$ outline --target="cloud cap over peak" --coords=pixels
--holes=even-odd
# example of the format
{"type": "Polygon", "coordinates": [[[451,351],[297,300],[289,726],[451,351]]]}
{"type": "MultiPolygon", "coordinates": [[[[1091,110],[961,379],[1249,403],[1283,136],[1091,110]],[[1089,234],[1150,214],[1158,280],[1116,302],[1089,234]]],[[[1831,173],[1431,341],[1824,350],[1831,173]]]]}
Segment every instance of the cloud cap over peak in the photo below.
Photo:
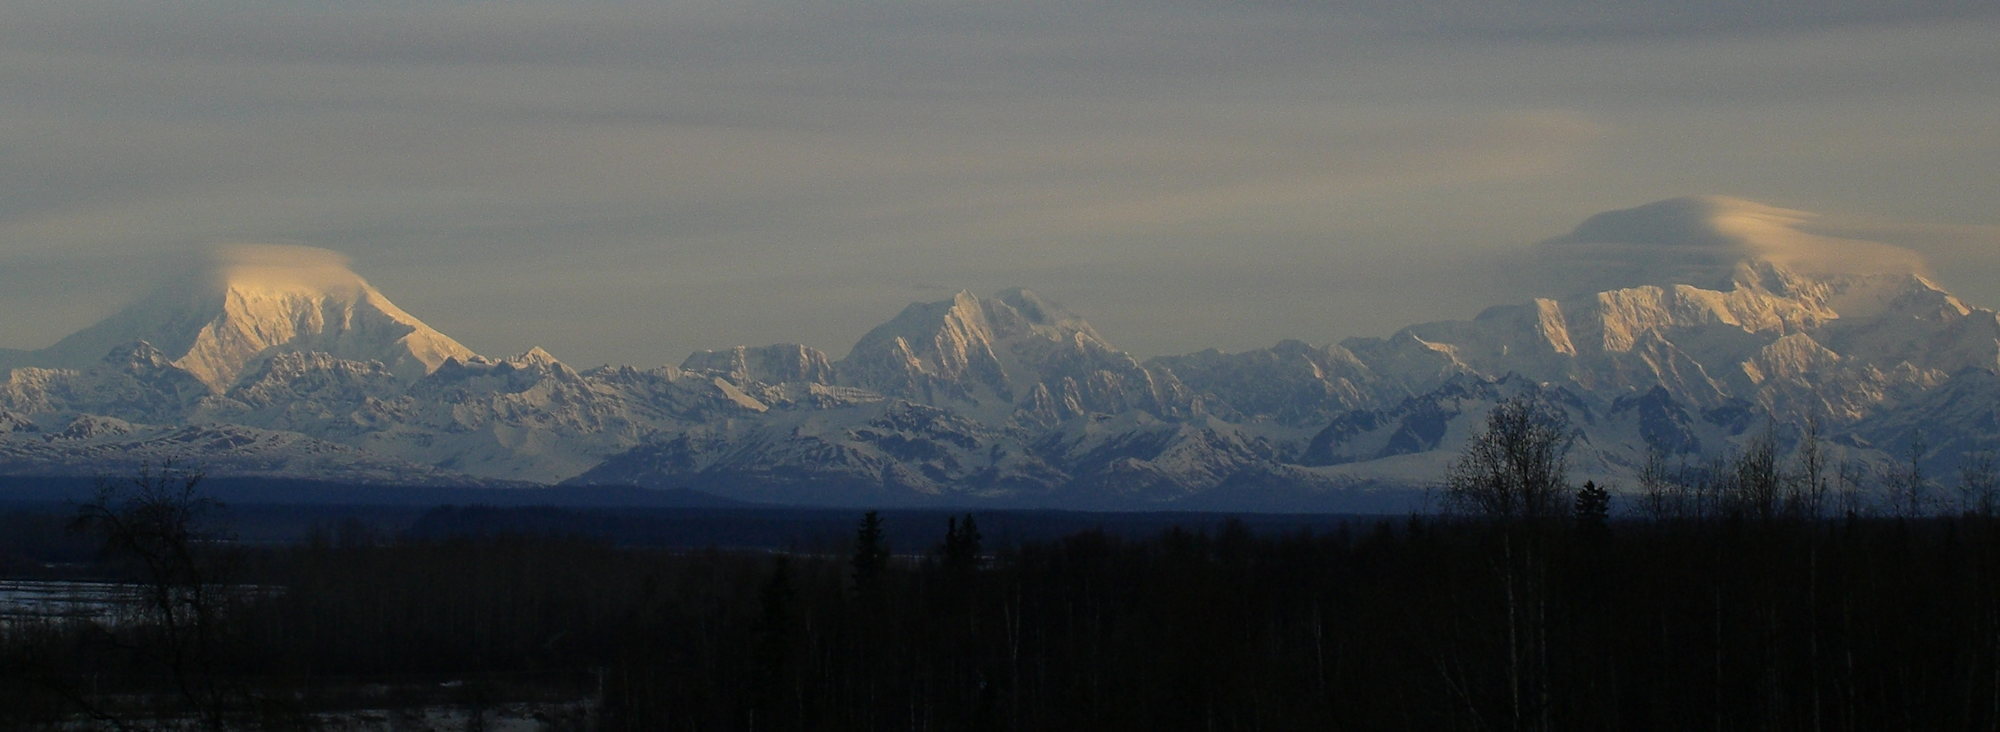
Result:
{"type": "Polygon", "coordinates": [[[1755,245],[1746,229],[1793,226],[1812,217],[1810,213],[1771,206],[1750,200],[1717,195],[1696,195],[1679,197],[1591,216],[1568,235],[1552,239],[1551,243],[1577,243],[1622,244],[1692,248],[1698,247],[1738,249],[1755,245]]]}
{"type": "Polygon", "coordinates": [[[1568,234],[1541,242],[1535,249],[1536,269],[1554,277],[1549,286],[1568,294],[1642,285],[1691,284],[1706,287],[1727,288],[1738,263],[1748,259],[1766,260],[1795,271],[1816,275],[1861,274],[1928,274],[1925,259],[1913,250],[1883,243],[1827,235],[1810,230],[1816,214],[1726,196],[1702,195],[1681,197],[1593,215],[1568,234]]]}
{"type": "Polygon", "coordinates": [[[299,290],[354,295],[367,287],[367,283],[351,269],[351,259],[346,255],[332,250],[292,244],[232,243],[211,246],[201,259],[201,274],[212,287],[220,289],[249,288],[272,290],[299,290]]]}

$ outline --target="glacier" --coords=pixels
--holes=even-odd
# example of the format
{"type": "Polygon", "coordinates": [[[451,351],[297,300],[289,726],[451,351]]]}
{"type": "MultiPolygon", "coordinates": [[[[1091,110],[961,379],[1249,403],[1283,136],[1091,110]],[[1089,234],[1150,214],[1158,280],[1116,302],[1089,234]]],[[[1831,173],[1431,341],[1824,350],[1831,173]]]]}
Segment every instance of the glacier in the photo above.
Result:
{"type": "Polygon", "coordinates": [[[1574,474],[1626,487],[1647,460],[1703,461],[1765,434],[1793,447],[1806,420],[1818,422],[1836,459],[1881,466],[1916,456],[1936,476],[2000,449],[2000,315],[1957,299],[1895,248],[1806,233],[1807,214],[1734,199],[1698,196],[1603,214],[1537,248],[1549,267],[1571,267],[1589,287],[1490,308],[1467,320],[1415,324],[1385,336],[1140,359],[1115,347],[1082,317],[1024,288],[913,304],[859,338],[840,360],[806,344],[725,347],[693,353],[676,366],[573,368],[539,347],[510,357],[480,356],[392,304],[333,252],[293,246],[231,246],[103,321],[40,350],[8,351],[0,384],[0,475],[81,475],[176,459],[214,473],[416,485],[621,484],[698,490],[769,503],[849,505],[942,504],[1123,508],[1242,506],[1331,510],[1373,504],[1432,485],[1498,402],[1529,395],[1559,406],[1575,429],[1574,474]]]}

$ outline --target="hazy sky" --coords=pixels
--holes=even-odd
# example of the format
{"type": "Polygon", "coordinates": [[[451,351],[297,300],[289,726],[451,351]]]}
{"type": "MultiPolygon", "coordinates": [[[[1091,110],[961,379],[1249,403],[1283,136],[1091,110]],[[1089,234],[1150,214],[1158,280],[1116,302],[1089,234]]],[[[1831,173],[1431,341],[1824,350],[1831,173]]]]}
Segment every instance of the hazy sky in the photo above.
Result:
{"type": "Polygon", "coordinates": [[[1372,335],[1522,297],[1499,272],[1533,242],[1564,234],[1590,214],[1693,193],[1727,194],[1820,213],[1829,229],[1922,250],[1948,286],[1982,305],[2000,302],[2000,3],[1742,3],[1737,0],[1488,2],[771,2],[334,2],[0,2],[0,347],[40,347],[107,314],[192,253],[219,242],[292,242],[339,250],[402,307],[480,352],[504,356],[540,344],[574,365],[677,363],[692,349],[796,340],[838,353],[909,302],[1024,285],[1087,316],[1110,341],[1142,355],[1372,335]]]}

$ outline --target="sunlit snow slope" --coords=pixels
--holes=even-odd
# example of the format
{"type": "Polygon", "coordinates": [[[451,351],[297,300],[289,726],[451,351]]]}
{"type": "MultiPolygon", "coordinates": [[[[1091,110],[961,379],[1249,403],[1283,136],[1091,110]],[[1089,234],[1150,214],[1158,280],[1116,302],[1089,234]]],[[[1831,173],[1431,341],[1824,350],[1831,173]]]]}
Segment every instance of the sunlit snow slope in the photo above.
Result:
{"type": "Polygon", "coordinates": [[[94,363],[114,347],[142,339],[165,353],[168,359],[219,392],[231,386],[242,373],[261,360],[280,352],[319,352],[345,359],[381,362],[400,377],[413,378],[429,373],[448,359],[474,356],[467,348],[403,311],[349,268],[346,257],[330,251],[289,245],[236,245],[214,249],[201,269],[171,282],[110,317],[23,359],[44,366],[81,367],[94,363]]]}
{"type": "Polygon", "coordinates": [[[1870,470],[1916,457],[1932,475],[1950,475],[2000,448],[2000,315],[1944,292],[1908,250],[1810,232],[1811,214],[1727,197],[1686,197],[1601,214],[1523,254],[1522,262],[1557,284],[1464,320],[1415,324],[1387,336],[1137,360],[1076,314],[1024,289],[913,304],[861,337],[839,361],[808,345],[733,346],[692,354],[678,366],[571,368],[540,348],[504,360],[480,357],[392,305],[333,253],[298,246],[220,249],[196,274],[172,282],[116,315],[41,351],[9,352],[0,388],[0,473],[74,473],[116,463],[107,456],[181,457],[223,472],[389,482],[513,481],[629,484],[702,490],[767,502],[857,505],[962,503],[1103,508],[1178,507],[1342,510],[1398,505],[1384,497],[1435,483],[1498,402],[1539,398],[1569,417],[1576,474],[1626,485],[1649,458],[1697,465],[1768,435],[1793,450],[1807,421],[1818,421],[1831,459],[1870,470]]]}

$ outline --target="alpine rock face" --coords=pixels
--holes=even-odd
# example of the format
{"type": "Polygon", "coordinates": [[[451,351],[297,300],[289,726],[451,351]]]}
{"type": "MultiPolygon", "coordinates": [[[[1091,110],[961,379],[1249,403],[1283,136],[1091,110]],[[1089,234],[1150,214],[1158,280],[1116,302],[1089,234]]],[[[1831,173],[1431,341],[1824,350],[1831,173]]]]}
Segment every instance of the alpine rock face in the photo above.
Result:
{"type": "Polygon", "coordinates": [[[694,489],[773,504],[958,504],[1123,508],[1169,506],[1339,510],[1395,506],[1437,480],[1497,403],[1528,395],[1560,408],[1574,431],[1573,472],[1630,486],[1640,466],[1660,459],[1698,465],[1766,434],[1793,448],[1807,419],[1816,421],[1836,458],[1861,465],[1919,461],[1933,476],[1990,463],[2000,438],[2000,316],[1940,289],[1907,251],[1806,233],[1807,214],[1734,199],[1698,196],[1602,214],[1537,247],[1527,260],[1584,286],[1489,309],[1468,320],[1413,325],[1387,336],[1319,345],[1293,340],[1238,354],[1213,350],[1141,360],[1115,347],[1082,318],[1025,289],[915,304],[863,336],[838,361],[807,345],[741,346],[694,353],[677,366],[574,369],[540,349],[504,359],[477,355],[397,308],[331,253],[295,247],[240,248],[219,253],[208,268],[45,350],[8,352],[13,367],[0,380],[0,473],[73,474],[174,457],[216,472],[389,483],[627,484],[694,489]]]}
{"type": "Polygon", "coordinates": [[[912,304],[894,319],[863,336],[836,369],[843,382],[888,396],[955,407],[989,420],[1023,420],[1045,426],[1078,416],[1136,410],[1171,416],[1187,416],[1193,412],[1195,395],[1164,369],[1150,369],[1106,343],[1086,321],[1026,290],[1012,289],[984,299],[962,291],[946,302],[912,304]]]}

